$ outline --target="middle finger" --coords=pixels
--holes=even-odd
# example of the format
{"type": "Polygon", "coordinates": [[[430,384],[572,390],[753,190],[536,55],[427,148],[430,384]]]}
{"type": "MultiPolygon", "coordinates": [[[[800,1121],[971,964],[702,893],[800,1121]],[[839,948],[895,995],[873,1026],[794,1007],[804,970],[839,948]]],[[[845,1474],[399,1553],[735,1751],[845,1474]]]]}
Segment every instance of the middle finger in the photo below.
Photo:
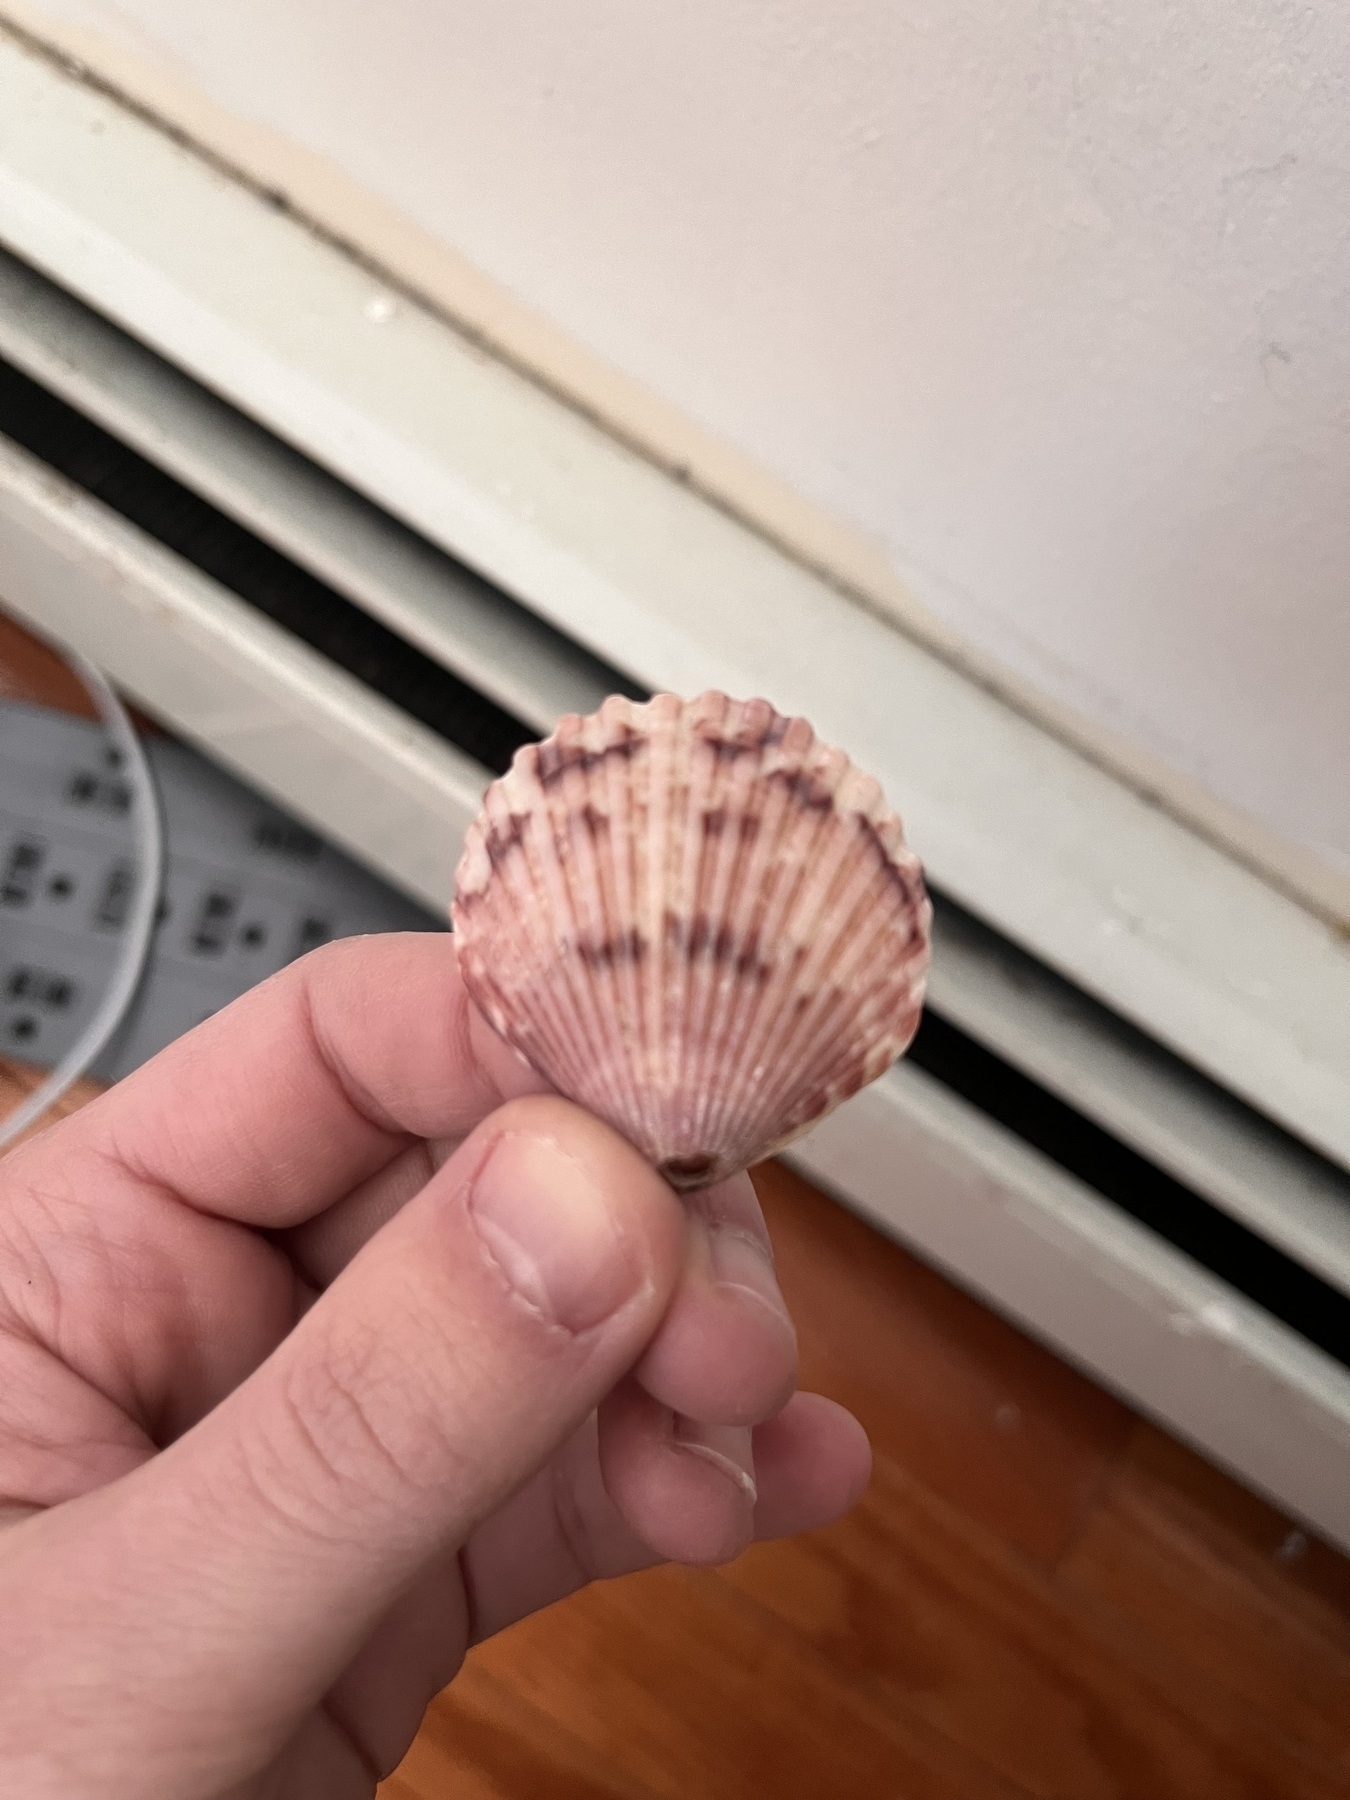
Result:
{"type": "Polygon", "coordinates": [[[715,1425],[744,1426],[759,1423],[780,1411],[794,1391],[797,1363],[796,1335],[775,1276],[768,1233],[749,1175],[741,1175],[685,1198],[689,1223],[684,1270],[661,1326],[635,1369],[637,1382],[656,1402],[689,1419],[715,1425]]]}

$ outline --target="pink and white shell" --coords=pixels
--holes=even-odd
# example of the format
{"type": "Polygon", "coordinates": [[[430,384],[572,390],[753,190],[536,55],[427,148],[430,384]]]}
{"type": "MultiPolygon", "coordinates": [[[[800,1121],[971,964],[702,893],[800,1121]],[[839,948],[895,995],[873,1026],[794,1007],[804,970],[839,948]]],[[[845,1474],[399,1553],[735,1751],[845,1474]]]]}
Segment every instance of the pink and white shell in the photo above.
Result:
{"type": "Polygon", "coordinates": [[[876,782],[822,742],[805,720],[784,718],[764,700],[740,702],[709,692],[691,701],[663,694],[644,704],[613,696],[591,717],[567,716],[549,740],[520,749],[509,772],[489,788],[459,864],[452,914],[464,983],[483,1014],[558,1090],[617,1128],[679,1189],[706,1186],[782,1148],[883,1072],[908,1045],[918,1025],[928,960],[931,912],[920,867],[876,782]]]}

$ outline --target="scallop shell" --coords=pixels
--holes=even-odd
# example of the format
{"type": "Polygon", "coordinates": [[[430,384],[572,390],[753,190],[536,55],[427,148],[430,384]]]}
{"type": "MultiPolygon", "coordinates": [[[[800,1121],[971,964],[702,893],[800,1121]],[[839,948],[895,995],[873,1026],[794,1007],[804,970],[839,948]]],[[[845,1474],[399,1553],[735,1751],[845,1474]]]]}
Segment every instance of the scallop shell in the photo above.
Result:
{"type": "Polygon", "coordinates": [[[489,788],[459,866],[452,913],[464,982],[484,1015],[555,1087],[624,1133],[677,1189],[705,1187],[781,1148],[886,1069],[911,1041],[921,1009],[931,914],[920,867],[875,781],[820,741],[806,720],[782,718],[765,700],[740,702],[711,692],[691,701],[663,694],[643,705],[613,696],[592,717],[565,717],[552,739],[520,749],[509,772],[489,788]]]}

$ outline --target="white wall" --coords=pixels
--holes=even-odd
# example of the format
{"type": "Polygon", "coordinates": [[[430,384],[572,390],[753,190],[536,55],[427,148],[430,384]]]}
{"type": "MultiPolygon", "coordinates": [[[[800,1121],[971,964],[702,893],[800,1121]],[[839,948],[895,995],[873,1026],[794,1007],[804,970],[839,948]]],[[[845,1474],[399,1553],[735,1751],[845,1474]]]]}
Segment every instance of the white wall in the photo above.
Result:
{"type": "Polygon", "coordinates": [[[1350,873],[1350,11],[1340,0],[1107,0],[458,0],[13,0],[25,19],[99,43],[324,158],[581,342],[878,544],[931,613],[1044,692],[1125,736],[1350,873]]]}

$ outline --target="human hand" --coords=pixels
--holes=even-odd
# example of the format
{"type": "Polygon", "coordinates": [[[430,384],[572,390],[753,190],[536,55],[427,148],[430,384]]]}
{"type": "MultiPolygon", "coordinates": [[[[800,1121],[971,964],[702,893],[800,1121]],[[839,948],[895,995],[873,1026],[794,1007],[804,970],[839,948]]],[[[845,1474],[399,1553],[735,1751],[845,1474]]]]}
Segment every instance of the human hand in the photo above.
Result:
{"type": "Polygon", "coordinates": [[[316,952],[230,1006],[103,1097],[0,1161],[0,1793],[30,1800],[339,1800],[368,1795],[407,1750],[428,1700],[455,1674],[469,1645],[590,1581],[667,1559],[726,1561],[751,1540],[819,1526],[852,1504],[867,1477],[866,1439],[850,1416],[820,1397],[793,1395],[796,1350],[749,1179],[741,1176],[683,1205],[618,1134],[552,1094],[488,1028],[464,994],[450,938],[429,934],[347,941],[316,952]]]}

